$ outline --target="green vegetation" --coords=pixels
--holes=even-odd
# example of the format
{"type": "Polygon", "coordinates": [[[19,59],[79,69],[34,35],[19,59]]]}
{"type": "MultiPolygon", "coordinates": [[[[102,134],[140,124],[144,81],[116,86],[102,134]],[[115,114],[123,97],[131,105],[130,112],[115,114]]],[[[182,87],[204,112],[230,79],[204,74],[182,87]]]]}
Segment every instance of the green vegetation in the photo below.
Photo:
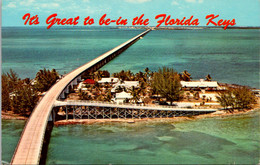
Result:
{"type": "Polygon", "coordinates": [[[92,99],[91,95],[87,94],[89,93],[85,91],[82,91],[80,88],[79,92],[79,96],[80,100],[91,100],[92,99]]]}
{"type": "Polygon", "coordinates": [[[94,72],[93,76],[94,78],[92,79],[99,80],[104,77],[110,77],[110,73],[106,70],[99,70],[95,72],[94,72]]]}
{"type": "Polygon", "coordinates": [[[58,79],[59,79],[59,75],[54,68],[50,71],[51,70],[46,70],[44,67],[44,70],[41,70],[37,73],[35,78],[36,82],[35,87],[37,90],[37,91],[42,92],[49,90],[50,87],[55,84],[58,79]]]}
{"type": "Polygon", "coordinates": [[[179,76],[181,80],[186,81],[190,81],[192,78],[190,72],[189,74],[187,70],[185,70],[181,73],[179,73],[179,76]]]}
{"type": "Polygon", "coordinates": [[[157,92],[161,95],[167,99],[168,102],[169,100],[172,106],[172,102],[175,101],[179,100],[182,93],[181,85],[180,83],[180,79],[178,73],[176,72],[171,68],[168,68],[164,67],[161,69],[160,67],[157,73],[156,71],[153,75],[152,80],[152,86],[153,90],[157,92]]]}
{"type": "Polygon", "coordinates": [[[21,80],[18,76],[14,71],[10,70],[10,73],[2,74],[2,109],[5,111],[11,110],[15,113],[20,114],[24,116],[27,116],[31,113],[39,98],[38,97],[37,91],[28,81],[28,79],[21,80]]]}
{"type": "Polygon", "coordinates": [[[206,81],[211,81],[212,79],[209,73],[205,78],[206,81]]]}
{"type": "MultiPolygon", "coordinates": [[[[184,94],[180,81],[183,80],[189,81],[191,79],[191,75],[186,70],[179,74],[171,68],[164,67],[155,72],[151,72],[147,67],[142,73],[141,71],[134,73],[129,70],[127,71],[122,70],[122,71],[113,74],[114,77],[119,78],[121,82],[128,81],[139,81],[138,87],[125,88],[125,86],[118,86],[115,90],[116,93],[111,93],[113,85],[107,82],[100,85],[97,81],[104,77],[109,77],[110,73],[107,71],[97,71],[85,76],[92,77],[96,80],[95,84],[85,84],[84,87],[88,89],[86,90],[79,89],[78,94],[79,100],[91,100],[106,101],[110,102],[115,94],[124,91],[132,94],[132,102],[138,103],[141,99],[146,105],[153,102],[164,103],[168,100],[172,106],[173,101],[178,101],[185,98],[190,101],[193,95],[194,100],[199,100],[199,92],[191,90],[184,94]],[[155,98],[158,100],[153,100],[155,98]]],[[[59,75],[55,69],[51,70],[43,69],[38,72],[34,80],[32,81],[28,78],[21,80],[17,74],[12,70],[8,73],[2,74],[2,109],[5,111],[12,111],[15,113],[26,116],[30,115],[36,104],[39,99],[39,95],[43,92],[47,91],[59,79],[59,75]]],[[[247,87],[238,87],[236,88],[229,88],[222,92],[220,92],[217,98],[222,107],[232,112],[235,108],[239,110],[244,109],[251,108],[255,101],[256,100],[252,92],[247,87]]],[[[211,80],[211,76],[207,75],[205,80],[210,81],[211,80]]],[[[205,96],[201,99],[205,101],[205,96]]]]}
{"type": "Polygon", "coordinates": [[[140,97],[140,92],[141,92],[140,88],[135,88],[133,85],[130,91],[131,95],[133,96],[132,100],[136,103],[139,101],[140,97]]]}
{"type": "Polygon", "coordinates": [[[254,95],[250,90],[249,88],[245,87],[240,87],[236,88],[229,88],[226,90],[218,94],[220,95],[217,97],[218,101],[223,108],[229,110],[227,111],[233,112],[235,108],[236,109],[240,110],[252,108],[252,105],[256,103],[256,100],[254,95]]]}
{"type": "Polygon", "coordinates": [[[19,114],[25,116],[29,116],[30,114],[33,110],[37,103],[39,99],[39,93],[47,91],[57,80],[59,77],[58,73],[53,69],[54,70],[49,70],[43,69],[45,70],[40,70],[37,74],[35,80],[35,84],[31,82],[29,78],[28,78],[21,80],[18,75],[18,74],[11,70],[7,73],[3,73],[2,76],[2,110],[5,111],[11,111],[17,114],[19,114]]]}
{"type": "Polygon", "coordinates": [[[144,71],[146,72],[142,72],[140,71],[135,74],[129,70],[125,71],[123,70],[119,72],[113,73],[113,77],[114,77],[118,78],[124,81],[139,81],[144,83],[147,84],[149,80],[149,78],[153,73],[148,69],[150,68],[146,68],[144,71]]]}

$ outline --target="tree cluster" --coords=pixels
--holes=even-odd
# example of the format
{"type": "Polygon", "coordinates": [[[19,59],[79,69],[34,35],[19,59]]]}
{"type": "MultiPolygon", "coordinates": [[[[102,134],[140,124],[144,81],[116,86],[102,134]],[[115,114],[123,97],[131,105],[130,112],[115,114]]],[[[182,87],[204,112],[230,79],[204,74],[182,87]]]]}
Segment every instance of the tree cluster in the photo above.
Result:
{"type": "Polygon", "coordinates": [[[164,67],[161,69],[160,67],[157,73],[156,71],[153,75],[152,80],[152,85],[153,91],[158,92],[159,94],[167,99],[168,102],[169,100],[172,106],[172,102],[175,101],[179,100],[182,93],[181,85],[180,82],[180,78],[177,72],[175,72],[172,68],[168,68],[164,67]]]}
{"type": "Polygon", "coordinates": [[[235,109],[241,110],[246,109],[252,108],[252,105],[257,102],[254,95],[249,88],[245,87],[239,87],[237,88],[229,88],[226,90],[218,94],[217,99],[220,104],[223,108],[228,110],[231,112],[235,109]]]}
{"type": "Polygon", "coordinates": [[[57,73],[55,69],[49,70],[48,70],[44,68],[44,69],[39,71],[36,75],[35,80],[36,81],[35,88],[38,90],[36,91],[43,92],[49,90],[50,87],[54,85],[59,78],[59,74],[57,73]]]}
{"type": "Polygon", "coordinates": [[[140,71],[134,74],[134,73],[129,70],[125,71],[123,70],[119,72],[113,73],[113,77],[115,77],[120,79],[124,81],[138,81],[146,83],[148,83],[150,75],[151,77],[153,73],[153,72],[150,71],[149,68],[145,68],[144,71],[145,72],[140,71]]]}
{"type": "Polygon", "coordinates": [[[2,109],[5,111],[12,111],[15,113],[20,114],[24,116],[28,116],[33,110],[37,103],[39,99],[39,92],[44,92],[48,90],[57,80],[59,76],[55,69],[51,70],[52,71],[48,70],[44,69],[45,70],[41,70],[36,74],[35,83],[32,83],[30,79],[28,78],[21,80],[18,75],[18,74],[11,70],[7,73],[3,73],[2,76],[2,109]]]}
{"type": "Polygon", "coordinates": [[[34,108],[37,103],[38,99],[38,96],[37,91],[28,81],[28,79],[21,80],[18,76],[14,71],[10,70],[10,73],[6,73],[2,74],[2,109],[5,111],[10,110],[14,112],[25,116],[30,114],[34,108]]]}

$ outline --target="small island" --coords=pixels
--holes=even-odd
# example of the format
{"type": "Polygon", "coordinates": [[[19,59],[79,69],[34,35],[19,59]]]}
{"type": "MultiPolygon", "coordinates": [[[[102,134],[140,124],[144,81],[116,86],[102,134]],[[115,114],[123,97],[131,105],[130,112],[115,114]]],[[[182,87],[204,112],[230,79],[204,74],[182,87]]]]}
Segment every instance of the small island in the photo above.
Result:
{"type": "MultiPolygon", "coordinates": [[[[199,113],[174,115],[170,117],[166,115],[159,118],[193,118],[196,116],[210,116],[229,115],[245,113],[253,109],[259,108],[259,90],[240,85],[220,83],[212,80],[209,73],[203,79],[193,80],[190,73],[185,70],[179,74],[172,68],[164,67],[155,72],[150,71],[149,68],[145,68],[143,72],[141,71],[134,73],[129,70],[125,71],[123,70],[117,73],[112,74],[105,70],[101,70],[91,73],[87,72],[82,75],[80,83],[70,88],[66,98],[59,100],[65,102],[81,101],[86,102],[105,103],[115,105],[122,105],[150,107],[163,107],[185,109],[203,109],[216,110],[209,114],[199,113]]],[[[38,72],[35,78],[31,80],[28,78],[22,80],[14,71],[10,70],[10,72],[2,74],[2,118],[7,119],[27,119],[30,115],[39,100],[57,80],[58,82],[63,76],[58,74],[55,69],[51,70],[43,69],[38,72]]],[[[68,111],[61,107],[57,108],[57,125],[79,123],[75,116],[75,111],[68,111]]],[[[137,117],[142,120],[147,117],[137,117]]],[[[125,117],[125,119],[133,119],[130,117],[125,117]]],[[[102,117],[97,117],[96,119],[102,119],[102,117]]],[[[108,119],[113,119],[113,117],[108,117],[108,119]]],[[[88,122],[92,119],[87,118],[88,122]]],[[[149,118],[157,118],[150,116],[149,118]]],[[[103,122],[105,120],[99,120],[103,122]]]]}

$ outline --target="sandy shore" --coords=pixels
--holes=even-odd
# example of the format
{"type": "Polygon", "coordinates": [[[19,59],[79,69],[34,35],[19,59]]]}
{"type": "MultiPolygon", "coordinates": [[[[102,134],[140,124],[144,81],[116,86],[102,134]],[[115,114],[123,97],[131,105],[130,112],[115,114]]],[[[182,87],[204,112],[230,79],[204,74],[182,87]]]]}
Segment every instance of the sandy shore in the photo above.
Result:
{"type": "Polygon", "coordinates": [[[3,112],[2,110],[1,115],[1,119],[10,120],[26,120],[29,118],[27,117],[21,116],[17,114],[15,114],[11,112],[3,112]]]}

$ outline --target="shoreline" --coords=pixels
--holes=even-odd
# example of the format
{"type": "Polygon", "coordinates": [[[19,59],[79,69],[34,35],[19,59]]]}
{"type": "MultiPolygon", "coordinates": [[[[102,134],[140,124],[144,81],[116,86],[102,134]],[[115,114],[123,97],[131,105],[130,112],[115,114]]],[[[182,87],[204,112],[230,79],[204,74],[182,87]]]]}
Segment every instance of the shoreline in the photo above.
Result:
{"type": "Polygon", "coordinates": [[[74,125],[82,124],[84,125],[88,125],[100,123],[126,123],[131,124],[135,123],[148,122],[163,122],[167,121],[172,122],[191,121],[201,119],[209,118],[213,118],[222,117],[220,118],[235,116],[239,116],[248,114],[256,111],[260,111],[260,108],[254,108],[254,109],[243,111],[236,111],[232,113],[229,112],[219,111],[213,113],[200,115],[188,117],[186,116],[182,117],[164,118],[153,118],[133,119],[132,118],[126,119],[78,119],[60,120],[55,122],[54,124],[55,126],[74,125]]]}
{"type": "MultiPolygon", "coordinates": [[[[224,111],[217,111],[212,113],[199,115],[195,116],[185,116],[181,117],[165,118],[149,118],[137,119],[139,118],[133,119],[132,118],[126,119],[117,119],[119,118],[113,119],[77,119],[61,120],[54,122],[55,127],[56,126],[71,125],[75,125],[80,124],[89,125],[99,123],[127,123],[129,124],[139,122],[158,122],[167,121],[174,122],[189,121],[208,118],[213,118],[222,117],[220,118],[235,116],[239,116],[248,114],[255,111],[260,111],[260,107],[256,107],[256,108],[248,110],[242,111],[235,111],[232,113],[224,111]]],[[[19,115],[6,112],[2,112],[1,115],[1,119],[4,120],[27,120],[28,118],[29,117],[19,116],[19,115]]]]}
{"type": "Polygon", "coordinates": [[[27,120],[29,117],[20,116],[20,115],[12,113],[13,112],[3,112],[2,110],[1,115],[1,119],[4,120],[2,119],[7,120],[27,120]]]}

